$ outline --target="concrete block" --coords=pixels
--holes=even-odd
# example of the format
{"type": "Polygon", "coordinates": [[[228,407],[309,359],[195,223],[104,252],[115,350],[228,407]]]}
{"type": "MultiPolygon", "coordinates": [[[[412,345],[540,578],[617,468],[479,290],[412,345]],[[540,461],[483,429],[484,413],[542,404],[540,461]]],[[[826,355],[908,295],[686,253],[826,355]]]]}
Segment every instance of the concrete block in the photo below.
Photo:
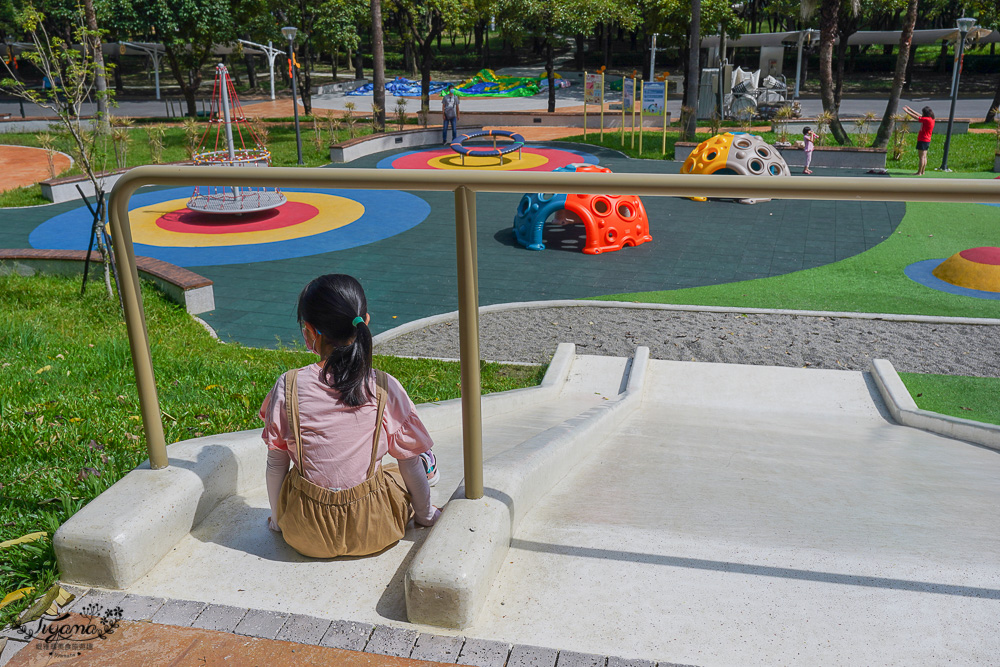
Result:
{"type": "Polygon", "coordinates": [[[606,657],[597,655],[564,650],[559,652],[556,667],[605,667],[606,663],[606,657]]]}
{"type": "Polygon", "coordinates": [[[333,622],[319,643],[323,646],[363,652],[374,629],[372,624],[341,620],[333,622]]]}
{"type": "Polygon", "coordinates": [[[152,619],[153,623],[160,623],[164,625],[178,625],[182,627],[189,627],[208,604],[204,602],[196,602],[193,600],[167,600],[159,610],[154,614],[152,619]]]}
{"type": "Polygon", "coordinates": [[[155,623],[187,627],[191,626],[194,621],[203,610],[208,606],[207,603],[194,601],[180,600],[167,600],[164,604],[153,616],[151,620],[155,623]]]}
{"type": "Polygon", "coordinates": [[[147,572],[224,499],[260,486],[260,431],[252,430],[206,437],[173,444],[170,448],[170,466],[162,470],[150,470],[148,460],[133,470],[74,515],[59,528],[52,540],[63,579],[70,583],[116,589],[125,589],[147,572]]]}
{"type": "Polygon", "coordinates": [[[248,611],[248,608],[234,607],[226,605],[209,604],[192,623],[192,627],[225,632],[232,632],[248,611]]]}
{"type": "Polygon", "coordinates": [[[255,609],[250,609],[237,625],[234,632],[241,635],[266,639],[274,639],[289,617],[289,613],[255,609]]]}
{"type": "Polygon", "coordinates": [[[291,614],[274,639],[306,644],[315,645],[323,638],[331,624],[331,620],[298,614],[291,614]]]}
{"type": "Polygon", "coordinates": [[[411,630],[387,626],[376,625],[364,652],[400,657],[409,657],[415,643],[418,632],[411,630]]]}
{"type": "Polygon", "coordinates": [[[555,667],[558,655],[558,650],[534,646],[518,645],[514,645],[507,663],[507,667],[555,667]]]}
{"type": "Polygon", "coordinates": [[[0,638],[0,644],[3,644],[2,649],[0,652],[0,667],[7,664],[13,657],[25,647],[27,646],[27,642],[19,641],[15,639],[4,638],[0,638]]]}
{"type": "Polygon", "coordinates": [[[652,661],[640,659],[627,659],[613,656],[608,658],[607,663],[607,667],[656,667],[656,664],[652,661]]]}
{"type": "Polygon", "coordinates": [[[458,659],[459,664],[477,667],[505,667],[512,646],[508,643],[492,640],[473,638],[466,638],[458,659]]]}
{"type": "Polygon", "coordinates": [[[458,636],[445,636],[422,633],[418,637],[409,658],[415,659],[440,662],[449,664],[456,663],[464,643],[464,637],[458,636]]]}
{"type": "Polygon", "coordinates": [[[164,604],[165,600],[161,598],[129,594],[119,603],[122,608],[124,620],[139,621],[143,621],[150,620],[153,616],[164,604]]]}

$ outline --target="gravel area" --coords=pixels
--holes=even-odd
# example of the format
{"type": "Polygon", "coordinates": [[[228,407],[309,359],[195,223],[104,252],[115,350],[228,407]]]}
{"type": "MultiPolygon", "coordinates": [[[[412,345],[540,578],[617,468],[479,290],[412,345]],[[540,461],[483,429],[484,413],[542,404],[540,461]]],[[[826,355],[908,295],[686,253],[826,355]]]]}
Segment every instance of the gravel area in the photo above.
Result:
{"type": "MultiPolygon", "coordinates": [[[[901,322],[821,316],[718,313],[603,307],[554,307],[481,313],[481,357],[489,360],[536,363],[548,363],[559,342],[575,342],[579,354],[629,356],[638,345],[649,346],[652,357],[657,359],[854,370],[868,370],[872,358],[889,359],[898,371],[988,377],[1000,377],[997,352],[1000,347],[1000,326],[901,322]]],[[[453,358],[459,357],[458,324],[454,320],[413,331],[376,346],[376,354],[453,358]]]]}

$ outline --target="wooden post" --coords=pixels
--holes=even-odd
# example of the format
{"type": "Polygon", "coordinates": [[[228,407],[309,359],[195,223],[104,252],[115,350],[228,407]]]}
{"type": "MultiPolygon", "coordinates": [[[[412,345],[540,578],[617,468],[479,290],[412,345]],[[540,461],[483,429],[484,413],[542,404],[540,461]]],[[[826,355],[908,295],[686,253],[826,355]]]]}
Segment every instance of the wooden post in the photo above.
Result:
{"type": "Polygon", "coordinates": [[[640,158],[642,153],[643,139],[643,124],[644,90],[644,83],[640,78],[640,96],[639,119],[639,152],[640,158]]]}
{"type": "Polygon", "coordinates": [[[601,120],[600,133],[603,139],[604,131],[604,107],[605,103],[604,96],[604,87],[605,83],[604,78],[604,73],[602,70],[601,75],[601,94],[600,98],[601,110],[601,120]]]}
{"type": "Polygon", "coordinates": [[[663,102],[663,114],[662,137],[662,144],[661,151],[664,156],[666,153],[666,137],[668,118],[667,114],[668,82],[665,74],[663,81],[664,85],[663,102]]]}
{"type": "Polygon", "coordinates": [[[622,91],[621,114],[621,131],[620,142],[622,147],[624,147],[624,134],[625,112],[625,99],[626,97],[625,92],[626,77],[623,76],[622,83],[622,91]]]}
{"type": "Polygon", "coordinates": [[[586,89],[588,81],[587,77],[587,73],[585,69],[584,74],[584,115],[583,138],[586,139],[587,133],[587,96],[586,89]]]}

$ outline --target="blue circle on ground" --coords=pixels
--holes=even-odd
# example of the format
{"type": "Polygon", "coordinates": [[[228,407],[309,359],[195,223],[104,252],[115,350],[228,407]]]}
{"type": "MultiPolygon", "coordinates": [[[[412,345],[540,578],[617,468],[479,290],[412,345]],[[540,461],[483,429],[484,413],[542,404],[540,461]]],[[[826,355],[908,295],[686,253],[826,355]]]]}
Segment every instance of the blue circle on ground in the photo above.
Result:
{"type": "MultiPolygon", "coordinates": [[[[381,169],[392,169],[395,161],[403,157],[419,153],[436,151],[441,149],[435,147],[430,149],[426,148],[394,154],[382,159],[376,164],[376,168],[381,169]]],[[[599,164],[599,158],[592,154],[577,150],[566,148],[560,146],[557,150],[576,155],[580,157],[582,162],[595,165],[599,164]]]]}
{"type": "MultiPolygon", "coordinates": [[[[297,258],[342,250],[365,245],[394,236],[418,225],[428,217],[431,207],[424,199],[410,193],[393,190],[374,190],[286,188],[284,191],[325,194],[347,198],[362,204],[365,209],[361,217],[347,225],[307,237],[254,244],[202,247],[170,247],[134,244],[134,255],[151,257],[182,267],[224,265],[297,258]]],[[[36,249],[87,250],[93,215],[84,205],[71,211],[55,216],[38,226],[29,234],[29,244],[36,249]]],[[[129,203],[129,210],[190,196],[193,188],[173,188],[133,195],[129,203]]]]}
{"type": "Polygon", "coordinates": [[[904,272],[908,278],[924,286],[947,293],[981,299],[1000,300],[1000,293],[981,290],[976,290],[957,286],[942,280],[933,275],[932,271],[942,263],[945,259],[931,259],[917,262],[905,267],[904,272]]]}

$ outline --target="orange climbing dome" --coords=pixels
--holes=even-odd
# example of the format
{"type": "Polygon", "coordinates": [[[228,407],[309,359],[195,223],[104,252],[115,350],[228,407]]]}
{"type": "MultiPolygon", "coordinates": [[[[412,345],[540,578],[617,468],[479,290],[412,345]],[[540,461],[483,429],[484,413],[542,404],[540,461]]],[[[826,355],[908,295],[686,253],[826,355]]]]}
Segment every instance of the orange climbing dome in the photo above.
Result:
{"type": "MultiPolygon", "coordinates": [[[[630,196],[577,194],[563,195],[541,194],[525,194],[519,204],[514,220],[514,232],[519,243],[532,250],[544,250],[543,233],[545,221],[555,214],[560,224],[582,223],[586,231],[586,242],[582,251],[587,254],[615,251],[628,246],[636,246],[652,240],[646,211],[638,196],[630,196]]],[[[587,163],[572,163],[554,171],[611,173],[611,169],[587,163]]]]}

